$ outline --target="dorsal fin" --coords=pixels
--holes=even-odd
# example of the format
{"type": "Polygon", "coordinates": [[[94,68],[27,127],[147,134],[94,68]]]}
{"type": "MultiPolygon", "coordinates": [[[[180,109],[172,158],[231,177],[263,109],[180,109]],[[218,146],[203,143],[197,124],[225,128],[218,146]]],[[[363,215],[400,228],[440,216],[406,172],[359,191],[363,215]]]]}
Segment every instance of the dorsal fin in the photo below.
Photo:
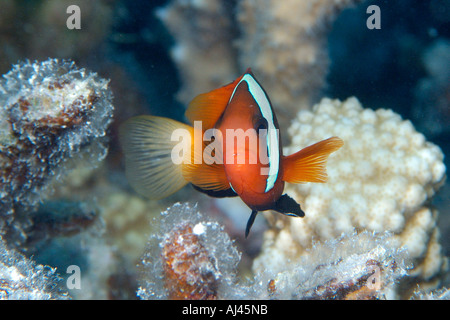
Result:
{"type": "Polygon", "coordinates": [[[229,84],[209,92],[198,95],[191,101],[185,113],[185,115],[191,124],[194,124],[194,121],[202,121],[202,126],[203,130],[212,129],[223,113],[238,82],[241,80],[242,76],[241,76],[229,84]]]}

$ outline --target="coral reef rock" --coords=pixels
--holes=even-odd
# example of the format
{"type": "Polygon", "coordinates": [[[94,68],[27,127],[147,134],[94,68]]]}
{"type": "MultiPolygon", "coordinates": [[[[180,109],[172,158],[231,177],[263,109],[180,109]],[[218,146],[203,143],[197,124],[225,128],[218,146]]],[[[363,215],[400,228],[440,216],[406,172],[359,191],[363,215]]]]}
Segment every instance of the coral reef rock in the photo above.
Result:
{"type": "Polygon", "coordinates": [[[271,252],[272,256],[264,258],[273,259],[267,264],[276,263],[278,268],[265,268],[263,264],[255,272],[254,276],[243,280],[237,277],[236,270],[240,255],[229,238],[218,223],[205,220],[195,207],[177,203],[161,214],[161,231],[152,237],[140,265],[140,287],[137,294],[143,299],[159,299],[163,298],[176,299],[391,299],[396,298],[396,283],[409,275],[407,271],[411,266],[406,249],[400,248],[390,232],[377,233],[366,231],[359,233],[354,231],[343,235],[335,239],[314,243],[311,248],[305,250],[305,254],[294,261],[282,260],[286,258],[282,250],[271,252]]]}
{"type": "Polygon", "coordinates": [[[420,292],[422,291],[415,292],[414,296],[411,298],[414,300],[450,300],[450,289],[446,288],[442,289],[441,289],[430,292],[420,292]]]}
{"type": "Polygon", "coordinates": [[[205,220],[195,207],[191,207],[187,204],[181,204],[177,203],[161,214],[160,229],[159,233],[151,237],[148,247],[142,259],[140,266],[141,277],[140,286],[137,294],[142,299],[183,299],[196,300],[200,299],[211,300],[226,298],[233,290],[229,289],[235,284],[236,268],[241,257],[229,237],[218,223],[205,220]]]}
{"type": "Polygon", "coordinates": [[[105,157],[107,152],[107,141],[106,130],[112,118],[113,107],[111,103],[112,94],[108,88],[108,81],[83,69],[78,69],[73,62],[51,59],[41,62],[26,62],[15,65],[0,81],[0,231],[5,224],[9,229],[8,243],[21,242],[26,238],[24,231],[30,222],[26,216],[27,208],[44,199],[50,192],[50,181],[59,180],[67,173],[68,169],[77,165],[93,166],[105,157]]]}
{"type": "Polygon", "coordinates": [[[13,250],[9,250],[0,236],[0,300],[39,300],[70,299],[69,295],[64,289],[62,279],[56,274],[56,270],[50,267],[37,264],[18,253],[13,250]]]}
{"type": "Polygon", "coordinates": [[[237,62],[235,58],[235,51],[232,43],[235,32],[232,27],[232,13],[226,2],[222,0],[204,0],[200,1],[173,1],[167,6],[158,10],[156,14],[162,20],[177,41],[171,51],[172,58],[179,68],[180,74],[183,81],[183,86],[178,94],[178,99],[187,104],[192,98],[200,93],[217,88],[231,81],[237,76],[237,62]]]}
{"type": "MultiPolygon", "coordinates": [[[[237,275],[237,266],[240,261],[240,254],[219,223],[206,220],[196,209],[188,204],[177,203],[162,213],[160,219],[153,222],[160,225],[160,231],[151,237],[140,264],[139,288],[136,294],[142,299],[210,299],[293,299],[308,300],[312,299],[333,300],[368,300],[409,298],[413,291],[408,287],[398,285],[404,283],[416,283],[417,278],[410,273],[415,257],[411,259],[406,247],[401,247],[393,232],[351,231],[329,240],[313,241],[310,247],[303,250],[303,254],[297,257],[286,253],[291,249],[295,249],[291,243],[281,247],[266,249],[255,264],[253,277],[243,277],[237,275]]],[[[447,297],[446,291],[434,291],[421,287],[419,292],[416,287],[413,298],[447,297]]],[[[294,241],[285,237],[285,241],[294,241]]]]}
{"type": "MultiPolygon", "coordinates": [[[[282,263],[279,267],[279,271],[275,272],[269,269],[260,269],[255,279],[261,283],[261,287],[267,286],[266,292],[259,298],[283,299],[360,300],[391,299],[396,298],[395,285],[397,281],[407,275],[409,264],[405,250],[399,249],[388,232],[376,234],[366,231],[359,234],[355,232],[343,235],[336,239],[316,243],[295,263],[282,263]]],[[[281,253],[281,257],[272,257],[276,260],[284,259],[281,253]]]]}
{"type": "Polygon", "coordinates": [[[356,98],[350,98],[344,101],[324,99],[310,111],[304,110],[300,111],[289,130],[293,144],[285,150],[286,154],[317,141],[336,135],[342,138],[345,144],[340,151],[330,156],[327,166],[329,180],[324,184],[315,184],[287,185],[285,191],[301,205],[306,214],[304,219],[296,219],[266,215],[274,228],[266,232],[262,253],[254,262],[254,270],[270,269],[277,270],[289,261],[294,262],[301,256],[306,254],[313,241],[323,241],[337,238],[343,233],[367,230],[377,232],[390,231],[398,246],[406,248],[413,264],[410,274],[427,281],[432,282],[434,278],[447,268],[447,261],[443,256],[439,240],[439,232],[436,225],[437,212],[429,207],[429,201],[444,181],[446,168],[443,163],[443,154],[438,146],[426,141],[425,137],[416,131],[410,121],[404,120],[397,114],[390,110],[381,109],[377,110],[364,109],[356,98]]]}

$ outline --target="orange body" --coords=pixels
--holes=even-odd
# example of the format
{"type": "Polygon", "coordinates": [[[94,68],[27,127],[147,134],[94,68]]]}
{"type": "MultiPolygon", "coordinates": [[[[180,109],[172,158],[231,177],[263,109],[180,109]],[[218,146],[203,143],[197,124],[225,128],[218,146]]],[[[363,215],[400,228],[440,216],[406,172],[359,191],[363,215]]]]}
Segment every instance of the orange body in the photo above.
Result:
{"type": "MultiPolygon", "coordinates": [[[[216,126],[223,134],[222,138],[224,165],[226,176],[233,189],[237,194],[251,209],[260,211],[268,209],[272,207],[275,201],[279,199],[282,194],[284,187],[284,182],[282,179],[282,174],[279,174],[273,187],[266,192],[266,182],[269,175],[262,173],[264,169],[268,170],[269,165],[261,163],[260,154],[260,148],[266,148],[267,144],[259,139],[264,139],[258,135],[255,124],[262,116],[255,100],[249,93],[245,84],[242,84],[236,91],[233,98],[230,102],[225,110],[221,119],[216,126]],[[226,143],[233,139],[234,135],[242,132],[247,133],[244,145],[238,143],[236,138],[231,147],[226,143]],[[245,163],[238,163],[243,158],[245,163]],[[254,143],[255,137],[259,143],[254,143]],[[256,135],[252,140],[251,135],[256,135]],[[252,160],[256,159],[256,163],[252,160]]],[[[278,148],[281,156],[281,147],[278,148]]]]}

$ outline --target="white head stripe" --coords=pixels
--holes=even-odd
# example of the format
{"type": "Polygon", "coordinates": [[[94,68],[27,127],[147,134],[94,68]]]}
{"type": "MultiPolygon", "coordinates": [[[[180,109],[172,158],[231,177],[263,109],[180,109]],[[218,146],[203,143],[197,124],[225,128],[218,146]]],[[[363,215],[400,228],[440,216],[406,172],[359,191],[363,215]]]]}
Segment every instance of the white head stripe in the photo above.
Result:
{"type": "Polygon", "coordinates": [[[267,177],[265,192],[267,192],[272,189],[278,176],[280,156],[279,151],[279,133],[275,126],[273,113],[268,99],[264,91],[255,79],[251,75],[247,73],[242,78],[235,88],[230,98],[230,102],[233,97],[237,88],[242,81],[246,81],[248,86],[249,91],[256,102],[262,115],[267,121],[268,125],[267,136],[267,140],[269,164],[269,168],[268,179],[267,177]]]}

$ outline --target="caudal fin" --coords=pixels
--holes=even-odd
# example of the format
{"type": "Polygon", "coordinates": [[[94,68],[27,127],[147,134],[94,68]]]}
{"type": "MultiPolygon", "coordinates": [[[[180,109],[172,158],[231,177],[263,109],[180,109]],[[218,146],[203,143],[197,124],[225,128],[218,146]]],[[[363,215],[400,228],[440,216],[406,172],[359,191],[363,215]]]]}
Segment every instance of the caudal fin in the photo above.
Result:
{"type": "Polygon", "coordinates": [[[283,158],[283,165],[284,171],[283,176],[283,180],[290,183],[321,182],[327,182],[326,163],[329,155],[343,146],[344,142],[338,137],[331,137],[331,138],[324,140],[303,149],[289,156],[283,158]]]}
{"type": "Polygon", "coordinates": [[[194,129],[186,124],[170,119],[154,116],[138,116],[128,120],[120,127],[120,142],[125,155],[126,174],[129,182],[136,191],[146,197],[153,199],[161,199],[172,194],[187,184],[182,172],[182,164],[176,164],[172,158],[172,151],[179,141],[172,141],[172,133],[177,129],[184,129],[190,132],[194,129]]]}

